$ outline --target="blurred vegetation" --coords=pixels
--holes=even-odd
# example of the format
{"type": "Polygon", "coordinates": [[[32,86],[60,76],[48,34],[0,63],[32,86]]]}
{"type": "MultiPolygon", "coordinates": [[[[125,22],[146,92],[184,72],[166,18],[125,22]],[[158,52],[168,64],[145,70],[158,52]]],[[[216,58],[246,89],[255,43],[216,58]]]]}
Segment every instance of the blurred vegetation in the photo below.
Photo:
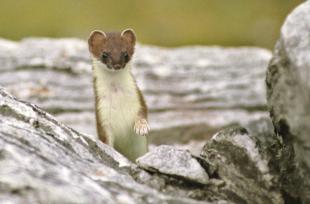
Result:
{"type": "Polygon", "coordinates": [[[87,38],[89,32],[94,29],[101,29],[106,31],[115,30],[131,27],[135,29],[140,42],[165,46],[174,46],[194,44],[231,46],[251,45],[272,48],[279,35],[280,27],[288,13],[297,5],[304,1],[300,0],[180,0],[88,0],[1,0],[0,9],[0,36],[6,38],[17,40],[29,36],[74,37],[87,38]]]}

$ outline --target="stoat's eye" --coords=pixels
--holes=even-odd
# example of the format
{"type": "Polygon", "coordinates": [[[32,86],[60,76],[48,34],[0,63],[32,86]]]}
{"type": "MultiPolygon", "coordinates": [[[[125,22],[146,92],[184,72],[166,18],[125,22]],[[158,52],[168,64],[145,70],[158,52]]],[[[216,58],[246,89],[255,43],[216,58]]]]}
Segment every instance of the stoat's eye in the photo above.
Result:
{"type": "Polygon", "coordinates": [[[102,61],[103,60],[106,60],[109,56],[110,55],[106,52],[103,52],[101,56],[102,61]]]}
{"type": "Polygon", "coordinates": [[[122,54],[126,62],[130,61],[129,60],[129,56],[128,52],[123,52],[122,54]]]}

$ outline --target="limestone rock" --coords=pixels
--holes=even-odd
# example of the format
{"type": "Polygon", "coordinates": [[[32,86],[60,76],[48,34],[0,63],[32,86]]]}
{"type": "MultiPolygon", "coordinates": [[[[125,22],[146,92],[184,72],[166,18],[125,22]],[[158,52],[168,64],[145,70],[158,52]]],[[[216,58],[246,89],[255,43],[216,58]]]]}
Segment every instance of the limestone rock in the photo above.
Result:
{"type": "MultiPolygon", "coordinates": [[[[227,199],[237,203],[259,203],[263,204],[268,203],[272,203],[279,204],[284,203],[279,187],[278,178],[276,173],[270,169],[269,164],[274,159],[275,155],[268,151],[272,146],[273,142],[264,141],[260,141],[254,136],[249,134],[247,130],[238,126],[234,126],[223,130],[214,135],[207,143],[204,147],[201,156],[206,162],[211,163],[216,166],[216,172],[210,177],[215,177],[224,181],[225,184],[217,190],[227,199]]],[[[274,134],[270,137],[273,137],[273,141],[278,141],[274,134]]],[[[279,151],[280,146],[278,146],[277,151],[279,151]]]]}
{"type": "MultiPolygon", "coordinates": [[[[62,124],[49,114],[32,104],[20,101],[0,88],[0,203],[12,202],[19,203],[168,203],[194,204],[205,203],[223,204],[230,203],[283,203],[278,184],[277,174],[272,174],[268,164],[273,161],[274,153],[269,149],[276,148],[271,140],[260,140],[253,136],[248,135],[245,130],[240,128],[225,130],[217,134],[212,140],[207,142],[201,157],[194,157],[189,152],[169,146],[161,146],[137,160],[142,169],[129,161],[110,147],[88,137],[62,124]]],[[[265,135],[264,129],[255,125],[251,125],[254,135],[265,135]]]]}
{"type": "Polygon", "coordinates": [[[268,68],[267,76],[268,102],[270,112],[276,131],[283,139],[283,149],[282,156],[290,158],[290,162],[286,163],[281,166],[283,183],[283,190],[291,201],[289,202],[297,202],[310,203],[310,107],[310,28],[310,2],[306,1],[292,12],[287,18],[281,30],[281,35],[276,46],[273,57],[268,68]],[[296,161],[294,158],[295,151],[296,161]]]}
{"type": "Polygon", "coordinates": [[[192,157],[192,156],[189,152],[185,150],[180,150],[166,145],[162,145],[157,147],[143,156],[137,159],[137,163],[140,167],[150,171],[158,172],[169,175],[179,177],[195,182],[203,184],[208,184],[209,176],[196,159],[192,157]]]}
{"type": "Polygon", "coordinates": [[[0,203],[103,203],[107,204],[130,203],[155,203],[191,203],[195,204],[208,203],[206,199],[200,200],[179,191],[177,187],[173,188],[175,193],[170,194],[137,182],[132,172],[137,172],[140,176],[148,175],[110,147],[88,137],[56,121],[54,117],[31,104],[20,101],[10,95],[1,88],[0,95],[0,203]]]}

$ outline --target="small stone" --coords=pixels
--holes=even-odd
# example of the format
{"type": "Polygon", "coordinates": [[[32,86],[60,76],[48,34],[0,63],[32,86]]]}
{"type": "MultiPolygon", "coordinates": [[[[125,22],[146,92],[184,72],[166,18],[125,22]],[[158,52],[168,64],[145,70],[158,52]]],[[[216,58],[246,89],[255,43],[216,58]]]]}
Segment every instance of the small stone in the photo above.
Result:
{"type": "Polygon", "coordinates": [[[142,168],[154,172],[158,172],[169,175],[180,177],[185,179],[203,184],[207,184],[209,180],[209,176],[196,159],[192,157],[189,151],[176,149],[172,146],[162,145],[155,148],[150,152],[143,156],[137,159],[137,164],[142,168]]]}

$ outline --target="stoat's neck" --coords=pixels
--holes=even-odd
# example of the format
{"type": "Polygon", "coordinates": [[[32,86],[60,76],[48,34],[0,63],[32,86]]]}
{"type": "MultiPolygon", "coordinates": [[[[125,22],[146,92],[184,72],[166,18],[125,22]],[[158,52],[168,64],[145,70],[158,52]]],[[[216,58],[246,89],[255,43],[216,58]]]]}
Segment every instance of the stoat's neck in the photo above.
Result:
{"type": "Polygon", "coordinates": [[[101,78],[102,79],[107,82],[124,82],[130,80],[134,80],[132,79],[131,70],[131,62],[127,63],[126,67],[122,69],[118,70],[112,70],[108,68],[107,67],[107,66],[95,58],[92,59],[93,63],[93,74],[97,79],[97,80],[101,78]]]}
{"type": "Polygon", "coordinates": [[[110,89],[117,89],[125,92],[129,94],[133,94],[136,90],[136,85],[131,73],[131,63],[128,63],[125,68],[124,68],[120,70],[111,70],[107,68],[105,64],[102,63],[96,59],[93,59],[93,75],[96,80],[95,87],[96,92],[107,93],[113,91],[110,89]]]}

